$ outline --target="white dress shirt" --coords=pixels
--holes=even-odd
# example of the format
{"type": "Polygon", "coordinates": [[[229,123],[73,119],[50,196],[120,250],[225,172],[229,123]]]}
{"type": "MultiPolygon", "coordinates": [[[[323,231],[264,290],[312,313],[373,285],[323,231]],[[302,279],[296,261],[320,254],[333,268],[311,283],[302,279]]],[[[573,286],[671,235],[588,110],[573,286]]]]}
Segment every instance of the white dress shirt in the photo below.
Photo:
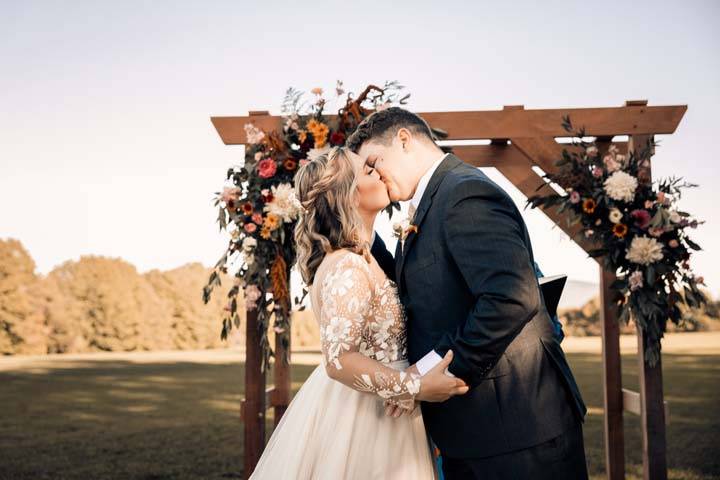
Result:
{"type": "MultiPolygon", "coordinates": [[[[441,158],[435,161],[419,181],[414,194],[410,201],[411,211],[416,211],[418,207],[429,182],[432,176],[440,164],[445,159],[448,154],[444,154],[441,158]]],[[[417,369],[421,376],[438,364],[442,359],[438,353],[432,350],[419,360],[416,364],[417,369]]],[[[454,376],[446,367],[445,373],[450,376],[454,376]]]]}

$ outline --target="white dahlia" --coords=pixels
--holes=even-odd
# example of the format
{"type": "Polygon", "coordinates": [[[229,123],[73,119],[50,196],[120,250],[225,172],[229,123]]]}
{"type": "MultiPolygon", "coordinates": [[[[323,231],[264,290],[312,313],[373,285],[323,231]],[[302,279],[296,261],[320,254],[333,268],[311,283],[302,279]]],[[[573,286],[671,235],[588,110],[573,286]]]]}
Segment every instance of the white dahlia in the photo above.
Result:
{"type": "Polygon", "coordinates": [[[617,171],[604,181],[604,189],[608,196],[614,200],[629,202],[633,200],[638,183],[636,178],[623,171],[617,171]]]}
{"type": "Polygon", "coordinates": [[[634,263],[645,265],[653,263],[662,259],[663,257],[662,248],[662,244],[654,238],[641,236],[633,238],[633,239],[626,255],[626,259],[634,263]]]}
{"type": "Polygon", "coordinates": [[[290,184],[284,183],[277,186],[272,186],[273,200],[264,206],[264,211],[279,216],[287,223],[292,221],[297,218],[302,208],[302,206],[296,196],[293,188],[290,184]]]}

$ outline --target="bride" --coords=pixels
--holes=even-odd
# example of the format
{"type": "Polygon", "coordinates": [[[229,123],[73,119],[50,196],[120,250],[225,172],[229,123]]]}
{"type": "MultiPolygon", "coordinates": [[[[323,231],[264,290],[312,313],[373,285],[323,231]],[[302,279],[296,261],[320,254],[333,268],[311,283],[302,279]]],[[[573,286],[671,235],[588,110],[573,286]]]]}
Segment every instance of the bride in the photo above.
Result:
{"type": "Polygon", "coordinates": [[[422,377],[407,371],[405,315],[397,294],[396,285],[389,279],[369,252],[375,217],[389,202],[386,187],[375,172],[357,155],[345,148],[335,148],[303,166],[296,175],[297,195],[304,209],[295,232],[298,254],[298,265],[304,281],[309,285],[313,312],[320,326],[322,362],[312,373],[293,399],[272,435],[250,479],[432,479],[437,477],[420,409],[414,408],[418,401],[444,401],[454,395],[467,393],[468,388],[462,380],[443,374],[452,357],[452,351],[434,368],[422,377]]]}

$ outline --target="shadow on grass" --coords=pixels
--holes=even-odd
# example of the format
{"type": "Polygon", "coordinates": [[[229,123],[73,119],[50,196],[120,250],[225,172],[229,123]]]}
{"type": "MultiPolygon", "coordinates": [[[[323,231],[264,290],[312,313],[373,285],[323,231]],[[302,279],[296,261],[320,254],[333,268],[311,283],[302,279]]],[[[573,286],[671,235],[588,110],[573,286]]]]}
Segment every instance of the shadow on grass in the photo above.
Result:
{"type": "MultiPolygon", "coordinates": [[[[63,362],[61,368],[32,368],[0,373],[0,479],[84,479],[91,478],[160,480],[165,479],[213,479],[242,478],[243,431],[239,416],[239,404],[243,394],[244,370],[241,364],[204,364],[188,362],[160,363],[139,363],[108,360],[63,362]]],[[[720,462],[716,453],[720,435],[720,356],[667,355],[663,356],[666,399],[670,402],[670,424],[668,428],[668,457],[671,478],[696,479],[717,478],[720,474],[720,462]]],[[[591,474],[598,479],[604,477],[601,357],[593,354],[569,354],[568,357],[590,411],[585,424],[585,437],[591,474]]],[[[641,474],[640,418],[626,413],[626,456],[629,478],[641,474]]],[[[635,357],[625,356],[623,360],[624,387],[637,390],[637,365],[635,357]]],[[[296,391],[315,367],[296,365],[292,368],[293,387],[296,391]]]]}

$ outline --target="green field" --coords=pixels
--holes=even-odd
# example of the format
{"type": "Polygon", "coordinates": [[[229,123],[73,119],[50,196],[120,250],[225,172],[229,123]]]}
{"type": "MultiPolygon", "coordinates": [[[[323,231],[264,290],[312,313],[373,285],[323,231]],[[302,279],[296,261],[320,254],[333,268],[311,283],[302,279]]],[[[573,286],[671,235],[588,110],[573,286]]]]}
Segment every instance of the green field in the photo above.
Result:
{"type": "MultiPolygon", "coordinates": [[[[0,479],[146,479],[223,479],[242,478],[242,426],[238,418],[238,405],[242,394],[243,370],[241,365],[226,363],[207,364],[177,361],[167,363],[82,359],[62,362],[52,368],[21,368],[0,370],[0,479]]],[[[668,428],[670,477],[678,479],[707,479],[720,478],[720,355],[664,354],[665,398],[670,402],[671,422],[668,428]]],[[[601,363],[599,355],[576,353],[568,355],[590,409],[585,431],[587,451],[592,476],[599,478],[604,476],[603,464],[601,363]]],[[[630,479],[641,473],[639,417],[626,415],[626,455],[630,479]]],[[[624,383],[630,388],[637,388],[635,357],[624,356],[624,383]]],[[[293,367],[294,389],[298,388],[314,367],[299,365],[293,367]]]]}

